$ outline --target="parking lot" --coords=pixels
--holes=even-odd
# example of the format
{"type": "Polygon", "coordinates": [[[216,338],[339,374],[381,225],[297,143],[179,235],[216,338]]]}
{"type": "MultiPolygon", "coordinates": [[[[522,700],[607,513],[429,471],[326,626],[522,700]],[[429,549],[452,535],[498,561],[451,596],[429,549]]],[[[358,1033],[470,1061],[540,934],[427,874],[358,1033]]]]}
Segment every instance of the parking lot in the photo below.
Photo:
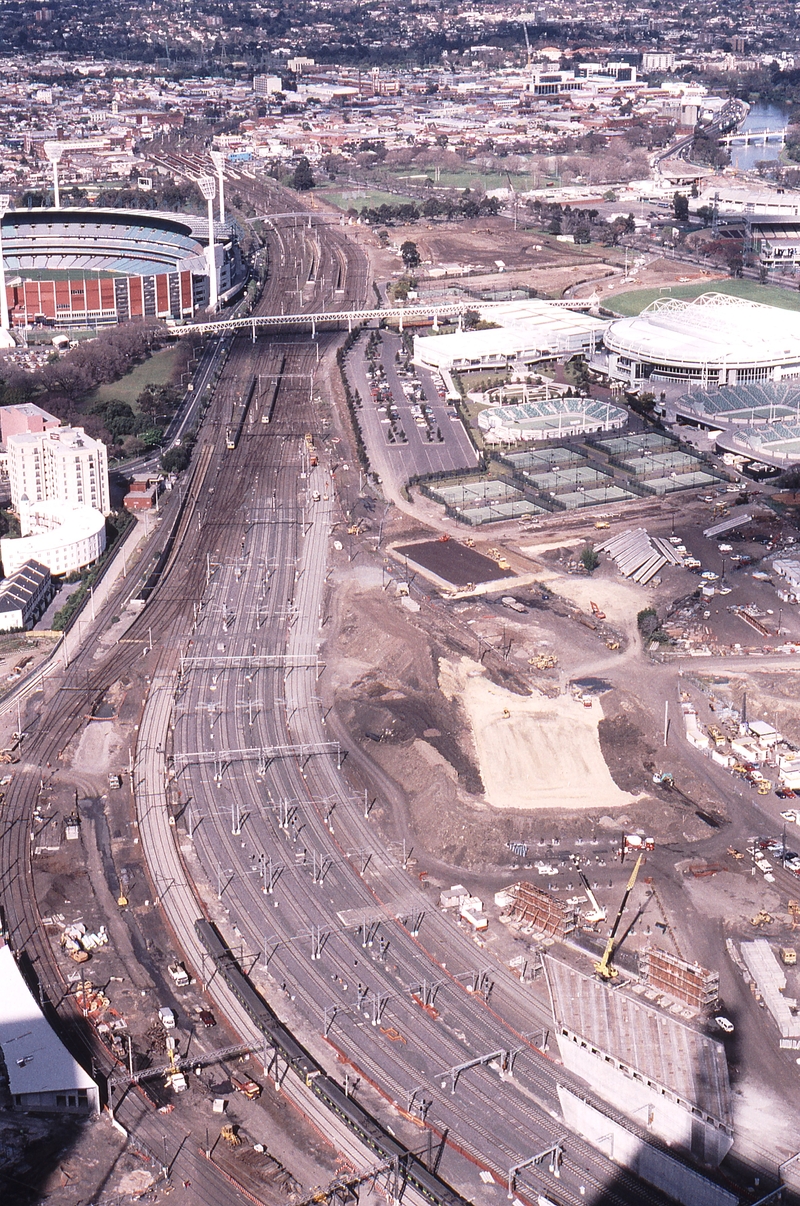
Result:
{"type": "Polygon", "coordinates": [[[477,467],[477,454],[459,417],[445,400],[433,376],[428,370],[410,365],[405,369],[406,360],[401,336],[382,330],[374,362],[366,358],[367,340],[363,335],[347,360],[348,379],[363,401],[358,416],[371,463],[383,480],[397,491],[410,477],[477,467]],[[378,399],[372,395],[380,385],[382,397],[378,399]],[[402,356],[400,365],[396,359],[398,353],[402,356]]]}

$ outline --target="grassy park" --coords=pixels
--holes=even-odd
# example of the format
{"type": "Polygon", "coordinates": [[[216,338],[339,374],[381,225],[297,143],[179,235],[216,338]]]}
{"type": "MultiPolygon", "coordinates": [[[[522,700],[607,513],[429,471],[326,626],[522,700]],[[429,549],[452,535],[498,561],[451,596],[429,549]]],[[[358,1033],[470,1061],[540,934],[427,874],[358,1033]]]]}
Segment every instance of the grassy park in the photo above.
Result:
{"type": "Polygon", "coordinates": [[[603,302],[606,307],[625,317],[637,315],[659,297],[669,297],[683,299],[693,299],[704,293],[712,292],[723,293],[768,305],[791,310],[800,310],[800,292],[761,284],[749,279],[733,279],[711,280],[700,283],[634,290],[610,296],[603,302]]]}

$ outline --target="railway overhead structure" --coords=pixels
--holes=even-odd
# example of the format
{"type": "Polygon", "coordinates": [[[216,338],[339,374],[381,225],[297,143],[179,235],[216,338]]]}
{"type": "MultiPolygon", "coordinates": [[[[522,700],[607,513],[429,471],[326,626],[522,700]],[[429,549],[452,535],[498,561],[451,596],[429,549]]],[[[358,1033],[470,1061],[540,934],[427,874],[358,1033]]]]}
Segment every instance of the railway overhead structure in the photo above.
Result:
{"type": "MultiPolygon", "coordinates": [[[[317,699],[317,663],[330,527],[338,517],[327,463],[312,469],[303,458],[304,432],[316,426],[313,401],[292,380],[314,371],[316,352],[306,339],[236,341],[204,426],[184,500],[173,499],[176,543],[142,613],[110,656],[96,663],[91,646],[69,667],[57,699],[41,703],[38,727],[33,725],[26,758],[7,795],[0,845],[3,901],[11,943],[29,950],[46,994],[61,998],[60,973],[35,912],[27,825],[39,791],[39,765],[56,760],[107,687],[140,661],[152,680],[138,735],[134,779],[141,838],[157,896],[187,959],[244,1041],[255,1046],[260,1039],[238,1001],[208,970],[194,930],[199,901],[175,840],[188,841],[207,878],[217,883],[216,916],[257,957],[250,973],[277,1010],[296,1011],[312,1029],[315,1054],[341,1058],[357,1078],[367,1078],[399,1111],[441,1139],[441,1175],[465,1176],[459,1152],[530,1201],[555,1187],[554,1176],[535,1156],[561,1144],[557,1199],[566,1206],[594,1200],[612,1206],[663,1206],[664,1196],[624,1171],[575,1135],[564,1141],[558,1102],[558,1086],[586,1087],[547,1061],[530,1032],[550,1020],[509,970],[488,962],[391,857],[335,756],[260,758],[263,749],[320,747],[328,741],[317,699]],[[287,380],[274,402],[270,425],[251,412],[234,449],[225,448],[224,427],[232,396],[257,372],[267,373],[286,355],[287,380]],[[188,824],[166,757],[206,751],[186,766],[196,823],[188,824]],[[251,509],[272,510],[276,519],[297,512],[299,495],[318,489],[320,499],[308,508],[308,523],[248,523],[251,509]],[[227,750],[252,750],[255,755],[216,775],[215,765],[227,750]],[[438,984],[434,1013],[418,1004],[420,985],[438,984]],[[188,632],[193,640],[191,672],[176,680],[182,650],[188,656],[188,632]],[[441,1086],[440,1069],[461,1069],[457,1084],[441,1086]],[[229,665],[203,663],[222,651],[229,665]],[[509,1058],[480,1060],[496,1051],[509,1058]]],[[[324,279],[342,279],[325,240],[310,246],[303,228],[280,229],[282,243],[273,263],[306,263],[324,251],[315,278],[300,290],[310,307],[324,295],[324,279]]],[[[265,1054],[265,1067],[338,1146],[362,1166],[366,1156],[334,1115],[316,1104],[303,1083],[284,1077],[265,1054]]],[[[126,1128],[147,1137],[154,1124],[142,1099],[130,1091],[115,1107],[126,1128]]],[[[215,1178],[190,1166],[199,1201],[236,1202],[225,1182],[205,1196],[215,1178]]],[[[351,252],[344,305],[363,303],[367,274],[351,252]]],[[[95,1035],[82,1032],[101,1068],[112,1062],[95,1035]]],[[[177,1138],[181,1125],[158,1118],[157,1129],[177,1138]]]]}

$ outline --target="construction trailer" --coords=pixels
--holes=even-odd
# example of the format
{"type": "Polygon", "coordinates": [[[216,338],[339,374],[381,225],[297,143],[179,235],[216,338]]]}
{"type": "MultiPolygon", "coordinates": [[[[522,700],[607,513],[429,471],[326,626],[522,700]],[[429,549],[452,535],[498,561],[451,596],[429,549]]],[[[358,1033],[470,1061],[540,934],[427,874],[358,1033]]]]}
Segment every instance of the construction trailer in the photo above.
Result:
{"type": "Polygon", "coordinates": [[[698,1011],[714,1009],[719,999],[719,974],[683,960],[675,955],[656,947],[650,947],[639,955],[639,971],[644,982],[650,987],[669,996],[698,1011]]]}

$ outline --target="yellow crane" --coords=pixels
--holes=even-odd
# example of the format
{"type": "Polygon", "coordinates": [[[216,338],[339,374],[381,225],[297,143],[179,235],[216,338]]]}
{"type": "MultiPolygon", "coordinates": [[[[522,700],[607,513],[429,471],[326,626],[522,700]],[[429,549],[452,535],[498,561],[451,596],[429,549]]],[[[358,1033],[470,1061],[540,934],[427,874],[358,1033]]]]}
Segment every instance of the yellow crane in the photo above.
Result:
{"type": "Polygon", "coordinates": [[[627,885],[601,960],[595,964],[595,971],[603,980],[610,980],[618,977],[618,971],[610,963],[614,948],[614,944],[621,919],[630,895],[634,887],[643,858],[643,854],[639,854],[627,885]]]}

